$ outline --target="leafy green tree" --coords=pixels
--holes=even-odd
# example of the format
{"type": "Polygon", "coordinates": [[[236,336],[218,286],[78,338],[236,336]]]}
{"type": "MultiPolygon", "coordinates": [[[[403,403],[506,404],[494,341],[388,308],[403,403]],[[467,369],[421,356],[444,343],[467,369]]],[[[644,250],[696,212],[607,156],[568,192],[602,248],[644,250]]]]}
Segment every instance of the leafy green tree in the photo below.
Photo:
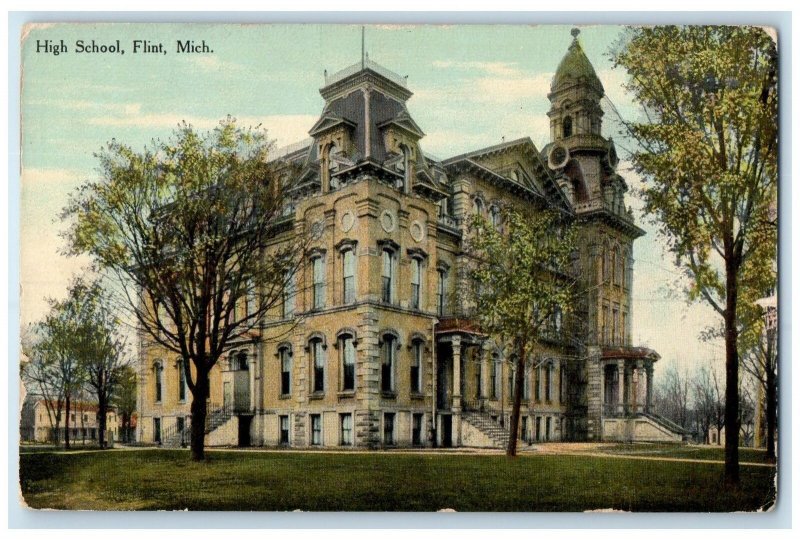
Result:
{"type": "Polygon", "coordinates": [[[741,297],[751,291],[761,291],[775,261],[777,229],[773,210],[776,204],[778,135],[777,53],[775,41],[761,28],[714,26],[659,26],[633,29],[621,49],[612,54],[615,65],[625,68],[629,76],[628,89],[644,111],[643,120],[627,123],[628,133],[637,144],[631,160],[646,184],[642,191],[646,211],[653,219],[678,263],[691,280],[687,295],[691,301],[702,299],[721,316],[726,350],[725,481],[738,486],[739,480],[737,423],[739,404],[739,333],[741,297]]]}
{"type": "Polygon", "coordinates": [[[290,191],[287,178],[295,178],[280,163],[268,161],[270,145],[263,130],[239,128],[230,117],[211,132],[199,135],[190,125],[182,124],[168,142],[156,141],[140,152],[113,140],[98,155],[101,179],[85,183],[73,197],[61,216],[72,223],[68,233],[72,253],[88,253],[119,285],[125,304],[150,342],[181,357],[191,397],[191,455],[193,460],[203,460],[209,377],[212,367],[240,339],[251,339],[263,324],[269,311],[281,303],[283,289],[301,262],[305,244],[297,234],[292,242],[276,243],[285,209],[284,196],[290,191]]]}
{"type": "Polygon", "coordinates": [[[133,367],[129,365],[123,367],[119,376],[119,382],[116,387],[111,401],[117,411],[118,416],[120,420],[120,429],[121,437],[123,442],[131,442],[132,426],[132,419],[136,410],[137,402],[137,374],[133,367]]]}
{"type": "Polygon", "coordinates": [[[128,361],[125,341],[119,333],[120,323],[115,314],[109,297],[98,282],[87,282],[77,279],[70,290],[70,301],[81,304],[83,308],[74,336],[76,349],[88,389],[97,402],[98,442],[101,448],[106,448],[107,418],[111,399],[119,383],[122,370],[128,361]]]}
{"type": "Polygon", "coordinates": [[[483,331],[500,343],[508,343],[514,368],[513,406],[510,421],[510,434],[507,456],[516,456],[521,403],[526,366],[532,362],[541,339],[553,332],[553,319],[569,312],[573,304],[576,282],[572,266],[576,234],[564,216],[548,209],[527,210],[507,206],[500,210],[501,227],[495,228],[479,215],[474,215],[469,224],[469,236],[466,243],[466,251],[469,256],[465,292],[473,309],[473,315],[483,331]]]}

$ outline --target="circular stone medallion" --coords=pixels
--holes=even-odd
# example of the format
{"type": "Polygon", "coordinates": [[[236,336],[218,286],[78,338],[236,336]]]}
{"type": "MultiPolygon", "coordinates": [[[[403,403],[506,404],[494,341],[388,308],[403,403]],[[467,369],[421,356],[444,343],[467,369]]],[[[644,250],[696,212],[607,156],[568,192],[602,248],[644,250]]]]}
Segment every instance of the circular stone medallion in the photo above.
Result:
{"type": "Polygon", "coordinates": [[[350,211],[346,211],[342,216],[340,222],[341,229],[344,233],[351,231],[355,223],[355,215],[350,211]]]}
{"type": "Polygon", "coordinates": [[[422,225],[419,221],[414,221],[410,228],[410,233],[412,237],[417,243],[421,242],[424,237],[424,229],[422,225]]]}
{"type": "Polygon", "coordinates": [[[395,218],[393,214],[388,210],[384,210],[381,216],[380,220],[382,228],[386,232],[390,232],[394,231],[395,227],[395,218]]]}

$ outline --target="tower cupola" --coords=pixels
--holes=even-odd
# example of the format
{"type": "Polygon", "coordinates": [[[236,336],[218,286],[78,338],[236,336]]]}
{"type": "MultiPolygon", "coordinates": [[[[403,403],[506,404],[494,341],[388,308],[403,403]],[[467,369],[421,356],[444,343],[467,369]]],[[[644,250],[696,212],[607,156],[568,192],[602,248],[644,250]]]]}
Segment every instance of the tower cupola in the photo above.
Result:
{"type": "Polygon", "coordinates": [[[601,121],[603,113],[599,102],[604,95],[604,89],[591,63],[584,52],[578,39],[579,30],[575,27],[571,32],[573,40],[557,69],[551,83],[551,90],[548,96],[552,106],[549,112],[551,131],[551,142],[564,141],[566,146],[571,149],[577,146],[588,149],[605,149],[605,144],[601,137],[601,121]]]}

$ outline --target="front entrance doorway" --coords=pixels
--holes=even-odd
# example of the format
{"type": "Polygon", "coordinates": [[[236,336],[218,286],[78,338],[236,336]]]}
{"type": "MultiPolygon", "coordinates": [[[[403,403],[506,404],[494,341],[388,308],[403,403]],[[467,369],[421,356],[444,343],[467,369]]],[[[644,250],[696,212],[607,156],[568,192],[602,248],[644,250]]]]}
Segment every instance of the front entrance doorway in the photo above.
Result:
{"type": "Polygon", "coordinates": [[[452,415],[441,415],[442,431],[442,446],[447,448],[452,447],[452,415]]]}
{"type": "Polygon", "coordinates": [[[251,445],[250,431],[253,417],[251,416],[245,416],[243,415],[238,417],[238,447],[247,447],[251,445]]]}

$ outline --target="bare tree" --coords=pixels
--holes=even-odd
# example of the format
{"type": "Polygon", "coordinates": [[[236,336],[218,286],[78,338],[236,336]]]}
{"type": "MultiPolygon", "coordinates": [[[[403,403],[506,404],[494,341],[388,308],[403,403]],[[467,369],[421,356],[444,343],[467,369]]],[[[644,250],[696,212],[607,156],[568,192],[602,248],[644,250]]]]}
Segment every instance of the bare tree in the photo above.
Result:
{"type": "Polygon", "coordinates": [[[690,420],[690,385],[688,373],[686,372],[681,373],[675,366],[671,366],[661,379],[660,383],[656,388],[654,399],[656,408],[660,414],[670,419],[685,429],[689,428],[690,420]]]}

